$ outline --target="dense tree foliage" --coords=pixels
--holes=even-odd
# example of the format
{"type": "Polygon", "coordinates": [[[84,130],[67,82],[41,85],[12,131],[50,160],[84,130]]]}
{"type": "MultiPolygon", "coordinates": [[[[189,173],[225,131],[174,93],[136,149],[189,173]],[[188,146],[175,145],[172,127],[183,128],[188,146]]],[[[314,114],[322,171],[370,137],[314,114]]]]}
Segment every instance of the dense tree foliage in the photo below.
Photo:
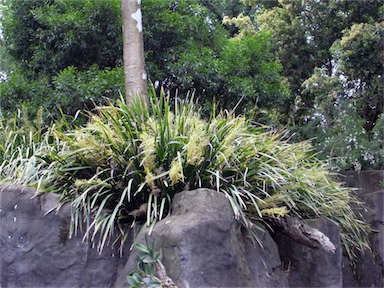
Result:
{"type": "Polygon", "coordinates": [[[337,166],[342,169],[383,168],[383,97],[383,31],[384,23],[382,18],[383,4],[379,1],[359,1],[337,0],[318,1],[314,0],[305,1],[287,0],[268,1],[262,0],[242,1],[255,9],[254,24],[261,29],[269,31],[272,36],[272,50],[283,67],[282,74],[289,84],[291,96],[286,103],[288,124],[302,138],[315,138],[314,142],[326,158],[337,157],[337,166]]]}
{"type": "MultiPolygon", "coordinates": [[[[301,94],[302,88],[302,83],[312,75],[315,67],[321,68],[325,68],[328,75],[332,75],[334,69],[335,61],[330,49],[335,41],[341,38],[343,30],[348,28],[354,23],[358,23],[366,21],[378,21],[380,17],[379,7],[383,4],[378,1],[360,1],[338,0],[317,1],[317,0],[300,1],[294,0],[281,0],[274,3],[269,1],[260,1],[254,0],[252,4],[261,8],[257,14],[257,21],[261,28],[271,31],[273,39],[273,48],[277,57],[283,66],[282,74],[287,78],[293,96],[288,107],[294,108],[294,101],[296,96],[307,107],[312,107],[313,103],[313,98],[309,98],[301,94]]],[[[292,117],[297,116],[303,116],[301,112],[299,115],[291,115],[292,117]]]]}
{"type": "Polygon", "coordinates": [[[4,18],[2,22],[4,42],[2,48],[2,58],[7,60],[3,68],[6,72],[6,81],[1,83],[0,106],[3,114],[12,113],[24,105],[33,117],[40,105],[51,113],[44,116],[46,120],[59,117],[60,113],[56,106],[60,106],[65,114],[74,114],[79,109],[87,107],[92,108],[93,102],[98,103],[104,102],[105,97],[117,97],[124,86],[124,80],[118,78],[123,75],[120,68],[122,61],[122,47],[120,21],[120,1],[107,1],[103,0],[93,1],[83,0],[80,6],[77,1],[5,0],[3,8],[4,18]]]}
{"type": "Polygon", "coordinates": [[[270,39],[268,33],[261,33],[240,41],[236,39],[228,39],[227,32],[219,20],[225,12],[233,11],[238,12],[239,1],[226,1],[228,3],[227,10],[223,8],[225,1],[216,5],[199,1],[212,9],[207,9],[196,1],[181,1],[175,2],[164,0],[160,1],[148,0],[144,2],[144,27],[148,27],[144,32],[145,48],[149,75],[152,81],[159,80],[160,84],[169,90],[178,90],[181,95],[187,91],[194,90],[204,107],[209,107],[214,99],[220,103],[223,108],[231,109],[242,99],[239,111],[249,113],[255,113],[253,108],[257,105],[262,108],[267,108],[272,106],[273,101],[281,101],[286,95],[286,91],[279,73],[281,67],[273,60],[273,56],[270,52],[270,39]],[[213,7],[217,8],[212,12],[213,7]],[[270,99],[264,102],[265,98],[270,99]]]}
{"type": "Polygon", "coordinates": [[[317,68],[314,74],[304,82],[302,94],[314,100],[314,105],[307,114],[301,133],[308,137],[317,136],[317,145],[327,156],[336,157],[337,166],[359,169],[375,168],[379,169],[383,166],[384,158],[383,141],[384,137],[383,92],[383,54],[382,43],[384,27],[382,23],[369,24],[365,23],[353,24],[350,29],[345,30],[341,39],[336,41],[332,47],[335,62],[337,66],[332,75],[328,75],[324,69],[317,68]]]}
{"type": "Polygon", "coordinates": [[[81,2],[81,6],[77,1],[53,0],[46,1],[38,0],[25,1],[21,0],[6,1],[7,9],[3,24],[4,30],[5,43],[9,52],[21,65],[23,69],[47,75],[53,75],[69,66],[74,66],[82,70],[86,69],[94,64],[98,64],[101,68],[108,67],[113,68],[121,64],[122,47],[121,32],[117,27],[119,21],[120,9],[119,1],[108,1],[104,0],[92,1],[86,0],[81,2]]]}
{"type": "Polygon", "coordinates": [[[384,67],[383,63],[384,55],[383,45],[384,33],[384,22],[378,23],[377,22],[372,24],[366,23],[355,24],[350,28],[344,31],[344,35],[338,43],[336,43],[335,48],[339,55],[340,67],[340,71],[349,79],[355,82],[355,89],[356,87],[355,98],[360,102],[361,110],[361,116],[365,121],[364,128],[367,132],[371,132],[375,125],[383,110],[383,85],[384,67]]]}
{"type": "MultiPolygon", "coordinates": [[[[273,56],[270,52],[269,33],[260,33],[242,41],[228,38],[228,32],[221,23],[221,17],[228,12],[237,12],[241,8],[239,1],[226,1],[214,6],[210,3],[195,1],[148,0],[143,2],[144,37],[145,57],[149,79],[168,90],[177,91],[180,96],[193,89],[205,108],[210,106],[213,99],[217,99],[223,108],[232,108],[242,99],[239,110],[254,114],[255,106],[263,108],[278,107],[270,104],[286,97],[286,91],[279,75],[280,66],[273,61],[273,56]]],[[[28,99],[32,101],[36,98],[44,99],[54,91],[71,91],[72,95],[68,95],[68,100],[76,97],[80,100],[69,109],[63,102],[58,102],[64,106],[65,113],[72,113],[75,108],[83,108],[84,104],[93,101],[100,102],[103,96],[111,96],[104,91],[96,91],[93,97],[84,99],[81,90],[84,85],[79,83],[79,92],[73,91],[73,85],[69,82],[70,88],[57,87],[54,78],[65,70],[66,76],[70,71],[82,74],[93,65],[98,65],[100,71],[107,69],[118,69],[122,64],[121,14],[120,0],[84,0],[80,6],[76,1],[59,0],[53,1],[34,0],[25,5],[20,5],[20,0],[7,0],[7,16],[4,22],[5,46],[19,65],[19,69],[9,73],[9,80],[13,77],[39,82],[46,76],[47,85],[36,95],[31,91],[18,98],[3,95],[0,100],[1,108],[16,107],[28,99]]],[[[12,85],[10,81],[6,90],[12,93],[12,85]]],[[[97,77],[102,77],[109,73],[100,73],[97,77]]],[[[78,77],[76,81],[82,81],[85,77],[78,77]]],[[[50,100],[45,103],[55,103],[50,100]]]]}

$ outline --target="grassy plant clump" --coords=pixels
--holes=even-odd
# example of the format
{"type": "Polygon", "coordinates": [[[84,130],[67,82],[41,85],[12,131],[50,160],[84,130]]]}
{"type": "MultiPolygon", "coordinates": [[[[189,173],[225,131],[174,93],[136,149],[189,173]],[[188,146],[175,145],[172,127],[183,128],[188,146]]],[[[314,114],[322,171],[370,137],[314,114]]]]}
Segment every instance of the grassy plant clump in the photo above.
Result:
{"type": "Polygon", "coordinates": [[[308,142],[290,143],[284,133],[271,132],[263,127],[257,127],[245,118],[228,113],[213,113],[210,119],[202,119],[193,101],[168,98],[163,94],[158,98],[151,96],[149,105],[138,100],[129,107],[122,101],[118,104],[98,108],[90,117],[87,125],[71,129],[58,127],[47,132],[49,139],[56,139],[49,145],[42,145],[34,154],[36,170],[30,184],[45,192],[55,192],[61,194],[61,203],[69,203],[72,208],[72,232],[77,231],[85,222],[86,228],[85,235],[92,239],[100,232],[99,248],[118,238],[124,240],[130,227],[140,220],[151,226],[170,213],[171,200],[176,193],[201,187],[213,189],[225,194],[233,209],[235,217],[247,228],[255,221],[289,215],[297,216],[303,219],[321,217],[327,217],[339,223],[342,231],[342,240],[349,251],[366,247],[366,233],[369,229],[350,207],[357,202],[348,189],[333,180],[326,163],[318,160],[308,142]],[[113,235],[117,229],[120,235],[113,235]]]}
{"type": "Polygon", "coordinates": [[[36,121],[30,121],[27,110],[24,108],[15,113],[13,118],[4,118],[0,113],[0,157],[2,160],[0,164],[0,179],[2,183],[11,182],[21,184],[28,184],[32,182],[34,177],[38,174],[38,166],[35,154],[40,148],[44,141],[42,134],[43,126],[43,122],[42,109],[38,109],[36,121]]]}

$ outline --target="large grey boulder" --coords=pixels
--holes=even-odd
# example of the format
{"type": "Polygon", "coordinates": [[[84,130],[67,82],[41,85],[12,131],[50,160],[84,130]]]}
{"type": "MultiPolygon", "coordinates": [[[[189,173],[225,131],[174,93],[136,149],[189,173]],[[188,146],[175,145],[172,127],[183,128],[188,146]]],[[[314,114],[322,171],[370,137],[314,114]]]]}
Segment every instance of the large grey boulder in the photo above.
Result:
{"type": "Polygon", "coordinates": [[[306,224],[323,232],[331,241],[335,245],[336,249],[334,254],[325,252],[323,249],[315,250],[307,247],[295,241],[280,233],[275,233],[274,238],[278,246],[283,267],[287,274],[290,287],[342,287],[342,249],[338,225],[334,222],[325,218],[305,220],[306,224]]]}
{"type": "MultiPolygon", "coordinates": [[[[222,193],[206,189],[200,189],[192,191],[185,191],[176,195],[173,200],[172,215],[157,223],[151,235],[151,239],[155,239],[163,255],[162,261],[167,270],[168,276],[172,278],[178,287],[282,287],[288,284],[285,276],[281,269],[277,248],[266,230],[255,227],[255,232],[263,246],[254,245],[242,234],[239,223],[234,219],[234,215],[229,202],[222,193]]],[[[136,254],[132,252],[125,268],[115,284],[115,287],[126,287],[126,276],[135,269],[134,262],[136,254]]]]}
{"type": "Polygon", "coordinates": [[[68,233],[70,217],[69,212],[69,207],[65,207],[57,214],[53,211],[48,213],[58,202],[57,196],[50,194],[34,197],[36,192],[34,189],[16,185],[1,185],[0,190],[0,256],[1,260],[0,277],[0,287],[111,287],[115,280],[119,261],[118,252],[114,248],[106,247],[100,255],[89,243],[83,242],[81,235],[68,240],[68,233]]]}

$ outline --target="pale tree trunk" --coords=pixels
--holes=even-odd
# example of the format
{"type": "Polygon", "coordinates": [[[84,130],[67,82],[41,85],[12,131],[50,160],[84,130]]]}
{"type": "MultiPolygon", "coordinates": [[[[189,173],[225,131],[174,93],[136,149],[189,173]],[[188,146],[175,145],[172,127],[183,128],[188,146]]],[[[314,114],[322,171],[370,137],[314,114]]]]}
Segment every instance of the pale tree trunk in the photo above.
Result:
{"type": "Polygon", "coordinates": [[[146,82],[147,78],[145,70],[143,35],[142,19],[141,6],[141,0],[121,0],[122,8],[122,19],[123,41],[123,53],[126,97],[126,101],[129,106],[132,102],[133,98],[138,97],[142,97],[147,103],[147,89],[146,82]]]}

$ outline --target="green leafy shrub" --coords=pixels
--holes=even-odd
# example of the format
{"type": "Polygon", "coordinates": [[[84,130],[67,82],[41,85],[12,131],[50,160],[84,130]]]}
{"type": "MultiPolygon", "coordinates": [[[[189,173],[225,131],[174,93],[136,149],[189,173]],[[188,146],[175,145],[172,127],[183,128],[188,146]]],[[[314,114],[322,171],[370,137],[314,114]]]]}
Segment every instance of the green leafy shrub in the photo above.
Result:
{"type": "Polygon", "coordinates": [[[148,287],[171,287],[169,286],[164,286],[162,282],[165,281],[169,282],[174,285],[173,280],[166,276],[166,272],[164,267],[160,260],[161,256],[161,253],[155,251],[156,242],[154,241],[150,245],[147,235],[145,239],[145,244],[136,243],[135,247],[139,252],[135,260],[136,266],[137,264],[137,269],[131,273],[127,278],[128,285],[133,288],[148,287]],[[163,277],[167,279],[159,279],[163,277]]]}
{"type": "MultiPolygon", "coordinates": [[[[27,114],[33,119],[37,117],[36,113],[40,107],[45,107],[52,104],[51,100],[49,96],[52,95],[52,89],[47,78],[43,77],[38,79],[33,79],[30,75],[21,73],[17,70],[16,70],[6,76],[6,81],[0,83],[0,108],[5,118],[12,118],[15,112],[25,109],[27,114]]],[[[48,121],[49,115],[47,112],[44,116],[44,120],[48,121]]]]}
{"type": "Polygon", "coordinates": [[[47,124],[54,119],[59,120],[62,113],[74,116],[78,110],[92,110],[95,105],[102,105],[114,100],[119,93],[124,94],[124,83],[123,70],[121,67],[112,69],[100,69],[97,65],[93,65],[88,70],[84,71],[71,67],[64,69],[50,80],[46,77],[41,77],[37,78],[15,71],[8,75],[7,81],[0,82],[0,106],[5,118],[9,118],[18,110],[26,109],[31,119],[36,118],[36,112],[41,107],[44,109],[43,120],[47,124]]]}
{"type": "Polygon", "coordinates": [[[313,146],[319,151],[318,158],[322,159],[329,162],[331,170],[336,172],[352,170],[356,171],[373,169],[379,170],[384,168],[384,116],[380,117],[370,134],[363,128],[364,120],[357,115],[356,109],[348,109],[347,111],[339,114],[331,127],[324,127],[324,118],[319,114],[313,115],[309,121],[302,127],[298,128],[300,134],[307,138],[312,138],[313,146]]]}
{"type": "Polygon", "coordinates": [[[86,69],[97,62],[100,67],[116,67],[121,61],[122,51],[120,9],[120,0],[83,0],[80,6],[76,1],[15,0],[7,0],[5,4],[3,25],[4,29],[4,43],[12,56],[19,61],[23,69],[29,70],[47,75],[52,75],[70,66],[74,66],[80,69],[86,69]]]}
{"type": "Polygon", "coordinates": [[[76,111],[86,109],[90,110],[96,105],[100,105],[105,104],[113,99],[120,93],[124,95],[125,91],[124,84],[124,76],[122,67],[111,69],[101,69],[96,65],[92,65],[87,71],[81,71],[71,66],[61,71],[53,79],[54,90],[51,96],[52,100],[52,103],[57,103],[62,108],[64,113],[68,115],[75,115],[76,111]]]}
{"type": "MultiPolygon", "coordinates": [[[[359,93],[355,82],[339,76],[329,76],[320,69],[315,69],[315,73],[303,83],[303,93],[309,97],[314,99],[314,107],[305,112],[306,116],[302,126],[293,128],[302,136],[307,139],[313,138],[312,142],[319,152],[319,157],[330,161],[332,169],[336,171],[355,170],[384,169],[384,117],[383,113],[379,113],[376,120],[370,124],[370,130],[367,129],[367,122],[362,111],[369,111],[362,108],[365,105],[363,99],[359,93]]],[[[371,91],[373,101],[381,95],[380,91],[371,91]]],[[[370,106],[379,108],[379,106],[371,102],[370,106]]]]}
{"type": "Polygon", "coordinates": [[[384,168],[384,114],[380,117],[370,134],[362,127],[364,124],[364,120],[358,117],[350,117],[351,114],[345,115],[341,114],[338,120],[338,125],[319,135],[319,142],[315,144],[321,152],[321,156],[325,159],[329,159],[330,163],[335,170],[339,171],[354,170],[358,171],[363,170],[375,169],[379,170],[384,168]]]}
{"type": "Polygon", "coordinates": [[[339,183],[334,181],[326,163],[317,160],[309,142],[290,144],[283,133],[269,132],[263,127],[257,127],[242,117],[237,117],[229,113],[216,113],[208,120],[201,119],[193,101],[176,99],[171,104],[170,99],[162,94],[160,98],[150,97],[150,107],[138,100],[129,108],[123,103],[101,107],[94,114],[90,114],[90,120],[87,125],[73,129],[56,128],[49,131],[51,138],[60,140],[49,147],[43,146],[34,155],[36,159],[36,175],[29,184],[35,186],[42,192],[55,192],[61,194],[61,203],[69,203],[72,208],[72,234],[79,230],[82,223],[86,224],[85,236],[93,240],[98,232],[102,236],[99,245],[100,249],[106,244],[119,238],[124,241],[130,226],[140,219],[152,227],[159,220],[168,215],[171,201],[176,193],[201,187],[210,188],[225,194],[231,204],[235,216],[246,229],[252,226],[252,222],[271,217],[293,215],[303,218],[327,217],[339,222],[342,231],[341,238],[347,248],[361,248],[366,246],[365,232],[369,230],[350,207],[358,201],[339,183]],[[116,227],[120,234],[114,235],[116,227]]]}
{"type": "Polygon", "coordinates": [[[190,43],[187,49],[179,54],[178,61],[168,64],[168,69],[173,76],[168,79],[174,83],[167,83],[169,88],[176,88],[182,91],[188,91],[194,89],[203,108],[210,107],[203,110],[204,114],[209,115],[211,103],[215,101],[224,109],[231,109],[237,105],[236,111],[248,116],[252,116],[260,123],[271,123],[269,114],[273,114],[282,115],[285,101],[290,97],[288,91],[279,75],[281,65],[274,61],[269,47],[270,39],[268,33],[259,33],[242,38],[232,38],[223,43],[219,53],[210,48],[203,48],[198,45],[190,43]]]}

